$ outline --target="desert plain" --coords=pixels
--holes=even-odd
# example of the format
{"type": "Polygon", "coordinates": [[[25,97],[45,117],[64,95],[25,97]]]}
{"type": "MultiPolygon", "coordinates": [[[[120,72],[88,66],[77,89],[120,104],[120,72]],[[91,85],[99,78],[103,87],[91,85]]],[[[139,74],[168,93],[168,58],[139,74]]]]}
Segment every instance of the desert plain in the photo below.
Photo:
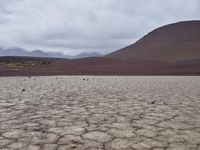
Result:
{"type": "Polygon", "coordinates": [[[200,150],[200,77],[196,76],[135,76],[54,76],[50,77],[45,76],[41,77],[0,77],[0,149],[3,150],[200,150]]]}

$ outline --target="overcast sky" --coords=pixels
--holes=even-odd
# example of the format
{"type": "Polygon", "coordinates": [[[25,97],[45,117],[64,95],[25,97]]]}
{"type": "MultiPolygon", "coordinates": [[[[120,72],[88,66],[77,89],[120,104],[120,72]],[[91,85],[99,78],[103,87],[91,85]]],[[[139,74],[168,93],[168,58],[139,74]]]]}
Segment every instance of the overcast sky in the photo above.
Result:
{"type": "Polygon", "coordinates": [[[200,0],[0,0],[0,47],[8,48],[11,47],[20,47],[28,50],[41,49],[45,51],[49,51],[62,52],[66,54],[76,54],[82,52],[90,52],[107,53],[116,50],[133,43],[147,33],[156,28],[163,25],[175,22],[187,20],[200,20],[200,0]]]}

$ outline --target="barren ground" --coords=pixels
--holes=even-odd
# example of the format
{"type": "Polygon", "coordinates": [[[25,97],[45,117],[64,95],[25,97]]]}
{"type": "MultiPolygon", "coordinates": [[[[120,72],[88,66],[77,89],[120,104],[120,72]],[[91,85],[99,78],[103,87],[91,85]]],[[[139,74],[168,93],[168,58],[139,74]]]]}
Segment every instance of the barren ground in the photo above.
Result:
{"type": "Polygon", "coordinates": [[[119,77],[70,76],[53,77],[4,77],[0,78],[0,149],[5,150],[141,150],[145,149],[162,150],[200,150],[200,77],[166,77],[162,76],[142,77],[119,77]]]}

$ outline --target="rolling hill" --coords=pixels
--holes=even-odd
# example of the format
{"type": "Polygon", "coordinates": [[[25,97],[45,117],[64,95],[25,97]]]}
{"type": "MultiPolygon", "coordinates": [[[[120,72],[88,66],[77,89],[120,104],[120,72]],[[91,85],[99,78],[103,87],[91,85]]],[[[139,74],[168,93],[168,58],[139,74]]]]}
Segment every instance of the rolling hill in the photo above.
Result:
{"type": "Polygon", "coordinates": [[[167,25],[154,30],[135,43],[129,46],[117,51],[107,55],[105,57],[131,61],[136,60],[149,60],[153,61],[172,62],[191,60],[196,59],[200,59],[200,21],[185,21],[167,25]]]}

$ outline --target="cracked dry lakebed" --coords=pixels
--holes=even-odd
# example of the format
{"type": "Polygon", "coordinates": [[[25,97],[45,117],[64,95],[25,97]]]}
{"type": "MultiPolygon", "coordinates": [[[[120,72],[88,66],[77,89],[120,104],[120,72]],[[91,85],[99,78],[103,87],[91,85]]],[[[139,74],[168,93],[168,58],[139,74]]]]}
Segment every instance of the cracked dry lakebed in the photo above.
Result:
{"type": "Polygon", "coordinates": [[[0,149],[3,150],[150,150],[200,150],[200,77],[189,77],[145,76],[124,77],[110,76],[54,76],[50,77],[0,77],[0,149]]]}

